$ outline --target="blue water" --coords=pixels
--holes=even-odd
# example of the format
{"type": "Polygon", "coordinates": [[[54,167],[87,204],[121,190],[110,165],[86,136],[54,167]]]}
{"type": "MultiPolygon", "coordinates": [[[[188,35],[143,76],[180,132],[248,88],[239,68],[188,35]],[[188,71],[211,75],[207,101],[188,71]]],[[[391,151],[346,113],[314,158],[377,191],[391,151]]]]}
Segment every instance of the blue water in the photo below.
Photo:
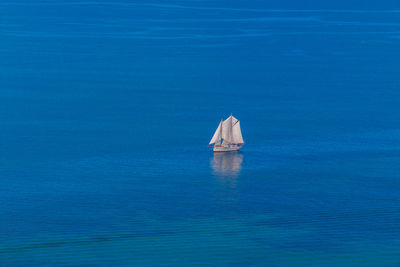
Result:
{"type": "Polygon", "coordinates": [[[400,7],[397,1],[375,3],[348,1],[330,3],[291,1],[166,1],[145,2],[121,1],[31,1],[0,1],[0,266],[44,265],[175,266],[200,265],[227,266],[295,266],[299,265],[350,266],[392,266],[400,264],[400,79],[400,7]],[[221,118],[227,117],[231,112],[240,119],[246,144],[241,152],[214,155],[206,146],[221,118]]]}

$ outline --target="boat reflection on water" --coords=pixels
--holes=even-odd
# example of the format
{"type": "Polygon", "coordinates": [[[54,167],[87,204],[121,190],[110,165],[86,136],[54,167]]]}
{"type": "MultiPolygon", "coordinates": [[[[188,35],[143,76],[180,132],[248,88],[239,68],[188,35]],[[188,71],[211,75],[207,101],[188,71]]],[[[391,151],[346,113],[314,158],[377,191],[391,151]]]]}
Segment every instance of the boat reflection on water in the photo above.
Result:
{"type": "Polygon", "coordinates": [[[232,152],[215,152],[213,153],[213,157],[211,161],[211,165],[214,174],[222,178],[230,178],[230,179],[238,177],[240,173],[242,167],[243,155],[240,151],[234,151],[232,152]]]}

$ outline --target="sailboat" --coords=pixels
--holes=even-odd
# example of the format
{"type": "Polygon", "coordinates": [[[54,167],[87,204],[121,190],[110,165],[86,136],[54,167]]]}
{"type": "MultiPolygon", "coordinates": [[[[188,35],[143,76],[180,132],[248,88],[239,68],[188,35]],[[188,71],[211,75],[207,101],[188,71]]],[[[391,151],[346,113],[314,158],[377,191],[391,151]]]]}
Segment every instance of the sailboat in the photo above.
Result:
{"type": "Polygon", "coordinates": [[[240,126],[240,121],[231,114],[226,120],[221,120],[209,144],[210,146],[213,145],[213,152],[220,152],[235,151],[240,149],[244,144],[240,126]]]}

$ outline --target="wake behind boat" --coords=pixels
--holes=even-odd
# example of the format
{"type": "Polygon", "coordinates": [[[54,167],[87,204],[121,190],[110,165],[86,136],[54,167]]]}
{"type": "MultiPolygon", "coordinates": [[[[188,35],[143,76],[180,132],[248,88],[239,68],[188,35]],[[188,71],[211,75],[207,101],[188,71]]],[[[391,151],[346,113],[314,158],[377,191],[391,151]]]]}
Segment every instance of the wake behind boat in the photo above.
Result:
{"type": "Polygon", "coordinates": [[[220,152],[235,151],[240,149],[244,144],[240,126],[240,121],[236,118],[231,115],[225,120],[220,122],[209,144],[210,145],[214,144],[213,149],[214,152],[220,152]]]}

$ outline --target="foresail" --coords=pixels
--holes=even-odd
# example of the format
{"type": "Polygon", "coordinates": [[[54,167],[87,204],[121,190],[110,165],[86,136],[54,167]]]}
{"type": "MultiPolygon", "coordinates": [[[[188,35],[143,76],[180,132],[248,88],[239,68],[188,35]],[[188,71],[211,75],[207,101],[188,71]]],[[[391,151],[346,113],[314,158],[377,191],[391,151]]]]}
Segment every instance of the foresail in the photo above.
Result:
{"type": "Polygon", "coordinates": [[[211,144],[220,142],[221,138],[221,130],[222,122],[220,122],[218,127],[211,140],[209,144],[211,145],[211,144]]]}

